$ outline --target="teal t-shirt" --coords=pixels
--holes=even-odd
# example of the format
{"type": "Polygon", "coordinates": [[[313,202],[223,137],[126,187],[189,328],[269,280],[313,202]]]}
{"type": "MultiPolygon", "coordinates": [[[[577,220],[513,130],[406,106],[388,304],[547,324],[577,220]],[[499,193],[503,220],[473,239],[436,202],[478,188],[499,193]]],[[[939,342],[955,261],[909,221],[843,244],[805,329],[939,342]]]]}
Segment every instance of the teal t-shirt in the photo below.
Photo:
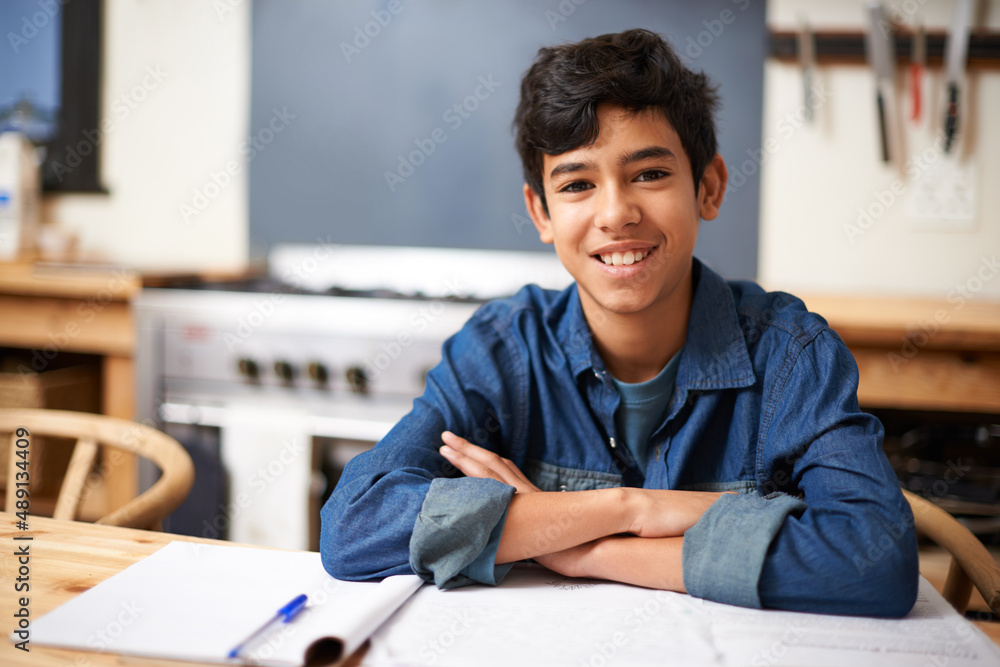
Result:
{"type": "Polygon", "coordinates": [[[679,350],[655,377],[647,381],[639,383],[628,383],[612,378],[622,398],[616,416],[616,426],[620,437],[632,453],[640,469],[645,475],[648,452],[649,438],[661,422],[674,389],[680,352],[679,350]]]}

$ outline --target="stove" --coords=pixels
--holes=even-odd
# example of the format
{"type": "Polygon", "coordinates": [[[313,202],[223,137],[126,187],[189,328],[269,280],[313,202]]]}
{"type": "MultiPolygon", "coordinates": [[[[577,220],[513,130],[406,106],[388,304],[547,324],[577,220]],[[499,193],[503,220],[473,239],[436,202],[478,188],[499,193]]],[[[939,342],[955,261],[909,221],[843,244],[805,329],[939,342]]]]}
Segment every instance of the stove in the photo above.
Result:
{"type": "MultiPolygon", "coordinates": [[[[558,290],[572,281],[553,253],[330,245],[318,244],[277,246],[269,255],[268,274],[250,279],[217,281],[179,280],[165,287],[143,289],[134,303],[137,338],[136,357],[138,417],[182,441],[196,463],[196,486],[183,506],[163,523],[167,531],[296,549],[317,548],[319,508],[349,457],[373,445],[411,408],[413,399],[423,393],[425,373],[439,362],[441,346],[485,300],[510,295],[528,281],[558,290]]],[[[142,469],[139,482],[144,489],[155,481],[155,469],[142,469]]]]}

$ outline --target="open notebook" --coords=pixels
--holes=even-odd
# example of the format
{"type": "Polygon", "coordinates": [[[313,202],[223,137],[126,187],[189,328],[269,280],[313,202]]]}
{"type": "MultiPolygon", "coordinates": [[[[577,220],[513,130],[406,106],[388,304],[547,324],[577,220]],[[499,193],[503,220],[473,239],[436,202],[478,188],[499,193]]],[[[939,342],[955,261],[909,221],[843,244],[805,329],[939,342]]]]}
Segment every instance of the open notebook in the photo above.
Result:
{"type": "Polygon", "coordinates": [[[36,644],[156,658],[231,664],[240,660],[227,660],[227,653],[298,594],[307,594],[309,606],[290,623],[249,645],[241,657],[245,663],[280,666],[333,663],[354,651],[423,584],[416,575],[390,577],[378,582],[347,582],[333,579],[324,571],[318,553],[284,551],[175,541],[33,622],[31,641],[36,644]]]}
{"type": "Polygon", "coordinates": [[[518,564],[498,587],[471,586],[442,592],[413,575],[390,577],[378,583],[341,582],[324,573],[318,554],[174,542],[32,623],[32,643],[158,658],[225,663],[227,652],[295,596],[304,593],[311,599],[308,610],[279,631],[250,646],[244,661],[266,665],[328,664],[350,654],[369,637],[372,643],[363,664],[375,666],[428,665],[443,667],[534,665],[653,665],[712,666],[921,667],[992,667],[1000,665],[1000,650],[944,600],[923,578],[917,604],[905,619],[891,620],[747,609],[709,602],[685,595],[606,582],[561,577],[538,565],[518,564]]]}

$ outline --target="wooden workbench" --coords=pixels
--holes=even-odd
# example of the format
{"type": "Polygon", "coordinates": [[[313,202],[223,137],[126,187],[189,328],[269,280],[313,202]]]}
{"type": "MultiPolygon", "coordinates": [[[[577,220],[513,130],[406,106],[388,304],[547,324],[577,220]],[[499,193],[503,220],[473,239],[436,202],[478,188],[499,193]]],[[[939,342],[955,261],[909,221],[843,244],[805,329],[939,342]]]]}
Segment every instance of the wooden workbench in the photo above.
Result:
{"type": "Polygon", "coordinates": [[[1000,414],[1000,302],[965,300],[805,295],[803,299],[809,309],[822,315],[844,340],[857,361],[860,377],[858,396],[862,407],[1000,414]]]}

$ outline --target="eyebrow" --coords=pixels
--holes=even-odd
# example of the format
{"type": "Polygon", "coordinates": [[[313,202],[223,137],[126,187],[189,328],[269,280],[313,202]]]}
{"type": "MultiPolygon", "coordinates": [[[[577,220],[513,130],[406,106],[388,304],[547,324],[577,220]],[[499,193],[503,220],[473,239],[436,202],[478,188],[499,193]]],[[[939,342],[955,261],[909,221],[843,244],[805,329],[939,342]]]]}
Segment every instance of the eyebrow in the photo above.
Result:
{"type": "Polygon", "coordinates": [[[591,168],[593,165],[589,162],[574,162],[570,163],[562,163],[553,168],[550,174],[550,178],[555,178],[555,177],[563,174],[581,171],[591,168]]]}
{"type": "MultiPolygon", "coordinates": [[[[651,159],[676,159],[674,152],[664,146],[650,146],[623,154],[617,162],[622,166],[651,159]]],[[[570,162],[560,164],[553,168],[550,174],[550,178],[554,178],[559,175],[581,171],[593,168],[593,162],[570,162]]]]}
{"type": "Polygon", "coordinates": [[[622,166],[650,159],[676,159],[676,155],[672,151],[665,147],[659,146],[648,146],[622,155],[619,160],[619,165],[622,166]]]}

